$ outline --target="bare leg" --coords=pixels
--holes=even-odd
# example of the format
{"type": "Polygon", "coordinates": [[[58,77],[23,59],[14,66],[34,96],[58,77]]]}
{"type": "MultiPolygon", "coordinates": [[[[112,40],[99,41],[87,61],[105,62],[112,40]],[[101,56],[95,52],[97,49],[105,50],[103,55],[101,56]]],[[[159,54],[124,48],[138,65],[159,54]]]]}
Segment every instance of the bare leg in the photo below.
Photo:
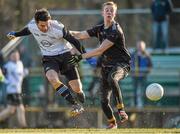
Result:
{"type": "Polygon", "coordinates": [[[17,115],[18,121],[21,127],[27,127],[27,125],[25,115],[25,109],[23,104],[19,104],[21,105],[17,106],[17,115]]]}
{"type": "Polygon", "coordinates": [[[46,72],[46,76],[51,84],[54,88],[56,91],[56,95],[60,95],[67,101],[71,104],[72,104],[73,110],[71,111],[71,115],[74,116],[76,116],[84,111],[83,107],[77,103],[77,102],[73,96],[72,96],[69,88],[62,83],[60,81],[58,77],[57,71],[56,73],[54,70],[50,70],[46,72]]]}
{"type": "Polygon", "coordinates": [[[85,94],[83,93],[82,86],[80,79],[75,79],[77,80],[73,80],[69,81],[69,84],[72,90],[76,93],[78,100],[82,103],[84,103],[85,99],[85,94]]]}
{"type": "Polygon", "coordinates": [[[56,91],[56,95],[60,95],[66,100],[73,105],[76,104],[77,104],[77,103],[71,94],[70,91],[67,86],[64,85],[59,79],[57,72],[56,72],[53,70],[49,70],[46,72],[46,76],[49,81],[55,90],[56,91]]]}
{"type": "Polygon", "coordinates": [[[11,115],[15,113],[16,107],[11,105],[8,105],[7,108],[6,108],[2,111],[0,113],[0,121],[2,121],[6,119],[11,115]]]}
{"type": "Polygon", "coordinates": [[[69,84],[73,91],[77,93],[79,93],[83,92],[82,89],[82,85],[80,79],[75,79],[77,80],[73,80],[69,81],[69,84]]]}

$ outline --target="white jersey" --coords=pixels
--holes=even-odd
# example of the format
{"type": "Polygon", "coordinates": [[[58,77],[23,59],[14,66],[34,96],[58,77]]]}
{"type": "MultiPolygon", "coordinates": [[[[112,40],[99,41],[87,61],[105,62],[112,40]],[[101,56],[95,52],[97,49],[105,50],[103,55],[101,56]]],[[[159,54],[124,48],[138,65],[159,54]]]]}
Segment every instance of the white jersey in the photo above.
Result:
{"type": "Polygon", "coordinates": [[[6,66],[4,66],[7,72],[6,77],[7,90],[7,94],[14,93],[21,93],[22,91],[22,83],[24,75],[24,70],[23,65],[21,61],[14,62],[10,61],[9,61],[4,65],[6,66]]]}
{"type": "Polygon", "coordinates": [[[37,26],[34,19],[28,24],[28,28],[29,30],[33,35],[37,41],[39,45],[42,55],[44,55],[51,56],[61,54],[70,51],[72,48],[71,44],[64,39],[63,36],[63,31],[64,25],[62,23],[58,23],[58,21],[54,20],[49,20],[49,27],[47,32],[45,33],[40,31],[37,26]]]}

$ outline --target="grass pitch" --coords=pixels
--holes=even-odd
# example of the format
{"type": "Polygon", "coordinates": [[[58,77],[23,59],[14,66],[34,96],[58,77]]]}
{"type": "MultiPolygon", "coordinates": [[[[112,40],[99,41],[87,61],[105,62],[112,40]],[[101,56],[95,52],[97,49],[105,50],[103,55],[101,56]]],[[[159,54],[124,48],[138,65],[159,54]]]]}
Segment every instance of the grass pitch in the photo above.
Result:
{"type": "Polygon", "coordinates": [[[0,134],[165,134],[163,133],[167,134],[180,133],[180,129],[143,129],[138,129],[128,128],[126,129],[115,129],[111,130],[103,129],[0,129],[0,134]]]}

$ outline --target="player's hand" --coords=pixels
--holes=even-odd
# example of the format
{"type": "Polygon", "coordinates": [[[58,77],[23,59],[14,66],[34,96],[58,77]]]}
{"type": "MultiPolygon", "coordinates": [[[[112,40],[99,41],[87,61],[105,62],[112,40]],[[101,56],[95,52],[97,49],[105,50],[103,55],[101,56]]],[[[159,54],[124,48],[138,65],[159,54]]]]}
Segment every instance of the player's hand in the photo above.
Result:
{"type": "Polygon", "coordinates": [[[7,36],[10,40],[11,40],[16,38],[15,33],[16,32],[12,31],[8,33],[7,36]]]}
{"type": "Polygon", "coordinates": [[[97,63],[97,62],[96,58],[92,57],[94,58],[88,58],[86,59],[89,64],[93,67],[96,67],[97,63]]]}
{"type": "Polygon", "coordinates": [[[74,65],[75,65],[82,60],[82,55],[72,55],[70,59],[68,61],[69,64],[74,65]]]}

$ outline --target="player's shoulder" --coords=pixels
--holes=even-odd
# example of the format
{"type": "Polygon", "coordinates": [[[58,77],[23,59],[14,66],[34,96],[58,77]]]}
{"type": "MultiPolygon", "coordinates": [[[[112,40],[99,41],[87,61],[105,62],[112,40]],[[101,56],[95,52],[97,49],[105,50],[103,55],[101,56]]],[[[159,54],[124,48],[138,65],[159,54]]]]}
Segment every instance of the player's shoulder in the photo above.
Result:
{"type": "Polygon", "coordinates": [[[112,26],[112,31],[120,33],[124,33],[123,32],[122,28],[118,22],[114,22],[112,26]]]}
{"type": "Polygon", "coordinates": [[[98,24],[95,26],[99,27],[103,27],[104,25],[104,23],[100,23],[102,24],[98,24]]]}
{"type": "Polygon", "coordinates": [[[94,26],[90,29],[97,31],[99,31],[99,32],[103,30],[104,24],[98,24],[94,26]]]}
{"type": "Polygon", "coordinates": [[[37,24],[36,23],[34,19],[32,19],[28,24],[28,26],[32,26],[37,24]]]}
{"type": "Polygon", "coordinates": [[[104,27],[104,23],[100,24],[98,24],[93,27],[98,28],[99,28],[99,29],[104,27]]]}
{"type": "Polygon", "coordinates": [[[64,27],[64,25],[60,22],[56,20],[50,20],[50,23],[51,27],[57,30],[62,30],[64,27]]]}
{"type": "Polygon", "coordinates": [[[35,20],[33,18],[27,25],[27,26],[29,30],[34,29],[37,27],[36,24],[35,20]]]}
{"type": "Polygon", "coordinates": [[[5,63],[4,68],[9,69],[7,68],[12,68],[14,65],[12,61],[9,61],[5,63]]]}

